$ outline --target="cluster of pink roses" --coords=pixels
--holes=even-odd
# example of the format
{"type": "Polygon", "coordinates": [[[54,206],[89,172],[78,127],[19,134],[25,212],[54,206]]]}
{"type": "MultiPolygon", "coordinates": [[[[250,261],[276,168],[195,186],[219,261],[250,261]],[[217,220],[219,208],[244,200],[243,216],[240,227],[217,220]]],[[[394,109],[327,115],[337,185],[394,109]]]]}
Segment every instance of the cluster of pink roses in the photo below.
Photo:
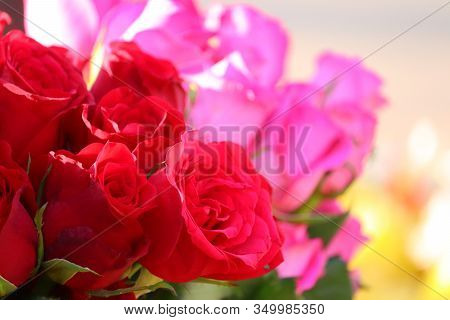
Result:
{"type": "MultiPolygon", "coordinates": [[[[326,241],[308,231],[310,220],[346,216],[335,199],[359,175],[372,148],[377,109],[384,104],[380,78],[351,59],[329,53],[320,58],[316,75],[308,83],[285,83],[282,79],[288,35],[276,21],[248,6],[214,7],[203,15],[191,0],[128,1],[124,0],[39,1],[27,0],[25,6],[27,35],[15,29],[0,38],[0,257],[0,287],[10,288],[7,293],[45,273],[56,281],[62,278],[55,273],[67,264],[78,268],[61,282],[76,297],[95,297],[97,291],[133,287],[135,269],[144,270],[168,282],[186,282],[202,277],[220,280],[240,280],[258,277],[276,269],[280,277],[297,278],[297,293],[311,289],[324,274],[327,261],[334,256],[348,262],[365,238],[356,219],[350,216],[326,241]],[[99,73],[95,64],[99,55],[102,64],[99,73]],[[47,12],[57,15],[58,19],[51,21],[47,12]]],[[[9,17],[1,14],[1,26],[7,26],[9,17]]]]}

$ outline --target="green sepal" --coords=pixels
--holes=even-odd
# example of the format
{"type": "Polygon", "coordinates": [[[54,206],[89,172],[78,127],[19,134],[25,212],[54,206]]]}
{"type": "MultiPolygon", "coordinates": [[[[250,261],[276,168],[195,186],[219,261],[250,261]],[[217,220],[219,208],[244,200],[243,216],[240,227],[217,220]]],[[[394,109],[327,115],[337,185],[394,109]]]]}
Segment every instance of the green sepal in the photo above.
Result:
{"type": "Polygon", "coordinates": [[[37,263],[34,272],[35,274],[39,270],[43,260],[44,254],[44,242],[42,229],[43,225],[43,215],[46,209],[47,205],[47,203],[37,210],[34,220],[37,231],[38,237],[37,259],[37,263]]]}
{"type": "Polygon", "coordinates": [[[318,238],[322,239],[323,243],[327,245],[341,227],[344,222],[348,218],[349,214],[348,212],[339,215],[333,216],[329,216],[322,214],[317,216],[323,219],[323,222],[321,223],[310,224],[308,227],[308,233],[311,238],[318,238]]]}
{"type": "Polygon", "coordinates": [[[311,212],[307,212],[309,213],[296,214],[287,214],[275,215],[278,220],[295,224],[300,224],[313,225],[330,223],[333,219],[339,217],[337,216],[332,216],[324,214],[317,213],[311,212]]]}
{"type": "Polygon", "coordinates": [[[132,279],[143,267],[139,263],[135,263],[127,269],[124,273],[121,278],[121,280],[126,279],[132,279]]]}
{"type": "Polygon", "coordinates": [[[88,268],[84,267],[78,265],[63,259],[52,259],[42,263],[42,268],[46,275],[52,280],[60,284],[64,284],[68,281],[74,276],[78,273],[90,273],[98,275],[96,272],[88,268]]]}
{"type": "Polygon", "coordinates": [[[1,276],[0,277],[0,298],[8,295],[16,290],[17,288],[16,286],[5,279],[1,276]]]}
{"type": "MultiPolygon", "coordinates": [[[[147,288],[163,282],[164,281],[160,278],[150,273],[146,268],[142,267],[141,268],[139,274],[139,275],[136,280],[134,286],[140,288],[138,287],[142,287],[147,288]]],[[[152,291],[143,290],[141,291],[136,291],[135,293],[137,298],[145,294],[152,292],[152,291]]]]}
{"type": "Polygon", "coordinates": [[[47,169],[40,183],[38,190],[36,202],[39,207],[41,204],[43,194],[45,185],[48,177],[52,169],[52,165],[50,165],[47,169]]]}
{"type": "Polygon", "coordinates": [[[237,283],[234,282],[217,280],[204,278],[196,278],[198,279],[191,281],[194,283],[208,284],[213,285],[225,287],[234,287],[238,286],[237,283]]]}
{"type": "Polygon", "coordinates": [[[89,293],[91,296],[98,297],[108,298],[124,294],[130,293],[134,293],[138,295],[141,295],[153,292],[159,289],[165,289],[169,291],[176,296],[177,294],[173,286],[168,283],[162,281],[153,285],[147,286],[140,286],[142,287],[135,286],[127,288],[120,289],[114,290],[104,290],[90,291],[89,293]]]}
{"type": "Polygon", "coordinates": [[[319,205],[321,201],[325,199],[324,195],[321,193],[319,187],[318,187],[306,202],[305,202],[299,207],[292,212],[294,214],[300,214],[308,213],[315,210],[315,208],[319,205]]]}

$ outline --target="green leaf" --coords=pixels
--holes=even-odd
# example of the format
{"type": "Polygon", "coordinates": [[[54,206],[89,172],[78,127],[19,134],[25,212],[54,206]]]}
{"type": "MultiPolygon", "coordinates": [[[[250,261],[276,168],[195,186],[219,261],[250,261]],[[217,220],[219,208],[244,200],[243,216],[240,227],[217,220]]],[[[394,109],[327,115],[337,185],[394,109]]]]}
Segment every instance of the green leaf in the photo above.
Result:
{"type": "Polygon", "coordinates": [[[165,282],[160,282],[153,285],[140,287],[136,286],[121,289],[113,290],[100,290],[88,292],[91,296],[98,297],[108,298],[120,295],[129,293],[133,293],[141,295],[153,292],[159,289],[164,289],[169,290],[172,294],[177,295],[175,289],[169,284],[165,282]]]}
{"type": "Polygon", "coordinates": [[[310,225],[323,224],[330,223],[330,220],[334,219],[333,218],[333,216],[329,216],[322,214],[323,215],[312,212],[305,213],[307,212],[299,214],[284,214],[276,215],[276,218],[281,221],[287,222],[295,224],[303,224],[310,225]]]}
{"type": "Polygon", "coordinates": [[[43,213],[45,212],[47,205],[47,203],[37,210],[34,220],[36,227],[38,235],[38,241],[37,260],[37,264],[35,268],[35,273],[39,270],[40,266],[41,266],[44,255],[44,242],[42,229],[43,225],[43,213]]]}
{"type": "MultiPolygon", "coordinates": [[[[160,278],[150,273],[146,268],[142,267],[140,270],[138,278],[137,278],[135,283],[135,287],[142,287],[147,288],[162,282],[163,280],[160,278]]],[[[135,293],[137,298],[138,298],[143,295],[148,293],[152,291],[142,290],[144,291],[137,292],[135,293]]]]}
{"type": "Polygon", "coordinates": [[[136,286],[151,286],[163,281],[162,279],[150,273],[146,268],[142,267],[140,270],[139,276],[136,281],[136,286]]]}
{"type": "Polygon", "coordinates": [[[153,292],[159,289],[164,289],[169,290],[172,294],[176,296],[177,294],[174,288],[170,284],[165,282],[160,278],[150,273],[147,269],[143,267],[139,264],[135,264],[132,269],[128,272],[126,272],[129,277],[130,274],[132,278],[136,278],[134,276],[139,270],[139,274],[133,286],[127,288],[123,288],[114,290],[99,290],[88,292],[91,296],[107,298],[129,293],[134,293],[136,296],[138,298],[143,295],[153,292]]]}
{"type": "Polygon", "coordinates": [[[0,298],[5,296],[15,291],[17,288],[16,286],[0,276],[0,298]]]}
{"type": "Polygon", "coordinates": [[[121,279],[130,279],[134,278],[137,273],[141,270],[142,266],[138,263],[135,263],[127,269],[122,276],[121,279]]]}
{"type": "Polygon", "coordinates": [[[303,293],[304,298],[314,300],[345,300],[352,299],[352,288],[349,273],[346,264],[338,258],[333,258],[328,261],[325,274],[317,283],[314,288],[303,293]]]}
{"type": "Polygon", "coordinates": [[[347,218],[349,214],[345,213],[337,216],[333,216],[319,215],[317,216],[323,219],[322,223],[317,223],[309,225],[308,229],[308,233],[311,238],[321,238],[326,246],[340,228],[347,218]]]}
{"type": "Polygon", "coordinates": [[[97,273],[90,269],[85,267],[82,267],[66,260],[62,259],[51,259],[53,260],[46,261],[42,263],[42,268],[45,272],[48,277],[54,281],[60,284],[64,284],[68,281],[74,276],[78,273],[86,273],[88,272],[93,274],[98,275],[97,273]]]}
{"type": "Polygon", "coordinates": [[[325,197],[324,197],[320,191],[319,186],[313,193],[307,201],[305,202],[298,208],[291,213],[295,214],[299,214],[308,213],[314,210],[325,197]]]}
{"type": "Polygon", "coordinates": [[[299,298],[295,293],[295,279],[280,279],[275,271],[273,271],[262,277],[238,282],[238,287],[234,288],[232,294],[226,298],[229,299],[258,300],[295,300],[299,298]]]}
{"type": "Polygon", "coordinates": [[[50,165],[47,169],[40,183],[37,195],[37,205],[40,206],[41,204],[41,202],[46,181],[50,172],[52,168],[52,165],[50,165]]]}
{"type": "Polygon", "coordinates": [[[236,287],[237,285],[235,282],[225,281],[216,280],[212,279],[203,278],[199,278],[191,282],[196,283],[198,283],[214,285],[218,286],[229,287],[236,287]]]}

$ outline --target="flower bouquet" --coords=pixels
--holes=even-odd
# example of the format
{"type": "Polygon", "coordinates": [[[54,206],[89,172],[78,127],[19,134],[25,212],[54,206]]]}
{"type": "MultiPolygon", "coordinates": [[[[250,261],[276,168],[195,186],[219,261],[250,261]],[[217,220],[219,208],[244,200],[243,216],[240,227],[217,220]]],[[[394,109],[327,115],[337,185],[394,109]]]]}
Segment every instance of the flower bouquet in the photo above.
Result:
{"type": "Polygon", "coordinates": [[[0,202],[0,296],[5,298],[94,299],[122,299],[189,298],[189,286],[213,286],[221,299],[349,299],[360,286],[359,274],[347,266],[356,251],[367,240],[357,219],[336,200],[359,176],[372,149],[378,109],[385,104],[378,76],[361,65],[360,60],[328,52],[319,57],[316,72],[307,82],[288,82],[284,76],[288,36],[278,21],[247,5],[217,6],[203,12],[190,0],[120,1],[46,1],[29,0],[25,2],[25,32],[18,30],[3,32],[12,19],[5,13],[0,14],[0,202]]]}

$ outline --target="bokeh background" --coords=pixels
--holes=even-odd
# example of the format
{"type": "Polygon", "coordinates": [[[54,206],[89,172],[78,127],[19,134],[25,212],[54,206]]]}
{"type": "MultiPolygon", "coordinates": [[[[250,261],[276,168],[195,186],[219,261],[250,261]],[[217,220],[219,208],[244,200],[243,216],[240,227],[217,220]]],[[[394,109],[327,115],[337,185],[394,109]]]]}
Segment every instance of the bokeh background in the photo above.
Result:
{"type": "MultiPolygon", "coordinates": [[[[375,152],[367,167],[364,175],[352,188],[343,200],[362,221],[364,229],[371,239],[368,244],[381,254],[445,296],[450,296],[450,9],[449,5],[366,60],[365,64],[377,72],[385,80],[384,93],[390,105],[381,112],[375,152]]],[[[307,79],[313,72],[316,58],[322,51],[329,50],[363,58],[446,2],[442,0],[367,0],[363,1],[351,0],[328,1],[324,0],[245,0],[252,4],[277,17],[291,34],[291,43],[287,68],[289,79],[307,79]]],[[[441,297],[408,274],[367,248],[363,248],[352,264],[352,268],[359,269],[364,287],[356,296],[357,299],[440,299],[441,297]]],[[[205,7],[218,1],[201,1],[205,7]]],[[[237,3],[243,1],[220,1],[220,3],[237,3]]]]}
{"type": "MultiPolygon", "coordinates": [[[[391,43],[366,60],[365,64],[381,75],[385,82],[384,93],[390,105],[382,111],[380,117],[375,151],[364,174],[341,200],[362,220],[364,231],[371,237],[368,245],[380,254],[375,254],[370,248],[363,248],[352,263],[351,268],[359,270],[364,287],[356,295],[356,299],[441,299],[430,287],[448,297],[450,293],[450,6],[448,6],[391,43]]],[[[215,3],[246,3],[251,4],[278,18],[291,35],[291,42],[286,70],[289,79],[306,79],[313,73],[316,57],[322,52],[328,50],[362,58],[368,55],[445,3],[445,0],[341,0],[337,1],[315,0],[253,0],[223,1],[199,0],[204,9],[215,3]]],[[[0,9],[11,13],[15,20],[15,27],[21,27],[21,17],[8,10],[3,1],[21,10],[23,1],[7,1],[1,0],[0,9]]],[[[205,288],[192,288],[192,298],[197,290],[204,292],[205,288]]]]}

